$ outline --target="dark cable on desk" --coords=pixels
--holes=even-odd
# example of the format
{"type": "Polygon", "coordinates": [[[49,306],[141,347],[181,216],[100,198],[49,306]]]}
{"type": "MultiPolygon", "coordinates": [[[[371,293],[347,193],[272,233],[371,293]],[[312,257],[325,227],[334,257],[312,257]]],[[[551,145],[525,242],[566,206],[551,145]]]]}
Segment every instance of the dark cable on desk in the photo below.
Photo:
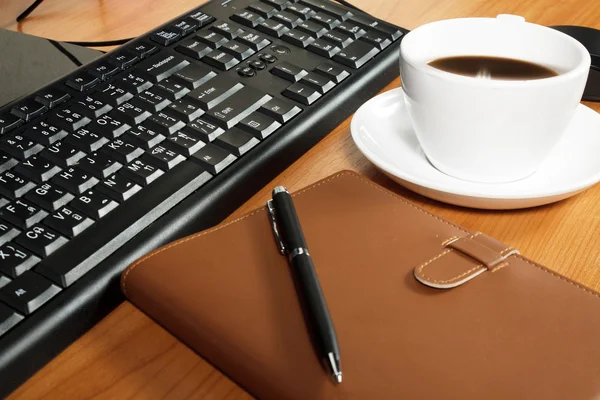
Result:
{"type": "MultiPolygon", "coordinates": [[[[120,39],[105,41],[69,41],[65,42],[68,43],[85,47],[101,47],[121,45],[127,43],[134,38],[126,38],[124,39],[120,39]]],[[[35,0],[27,9],[16,18],[17,22],[21,22],[39,6],[44,0],[35,0]]],[[[333,0],[349,8],[368,14],[363,11],[359,8],[353,5],[345,0],[333,0]]]]}

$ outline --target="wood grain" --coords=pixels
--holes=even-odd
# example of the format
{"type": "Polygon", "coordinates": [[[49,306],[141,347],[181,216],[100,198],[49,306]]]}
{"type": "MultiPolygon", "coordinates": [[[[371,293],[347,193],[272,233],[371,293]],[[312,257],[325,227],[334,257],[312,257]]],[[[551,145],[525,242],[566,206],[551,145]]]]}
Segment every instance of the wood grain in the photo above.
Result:
{"type": "MultiPolygon", "coordinates": [[[[11,395],[10,399],[155,399],[164,398],[241,399],[251,397],[194,353],[128,303],[124,303],[110,315],[61,354],[11,395]]],[[[424,198],[398,186],[378,172],[359,152],[349,137],[349,118],[311,150],[247,202],[234,215],[239,215],[264,204],[272,187],[283,183],[293,191],[342,169],[355,170],[430,210],[470,229],[482,231],[520,249],[523,254],[596,290],[600,289],[600,185],[596,186],[577,196],[555,204],[526,210],[510,211],[480,211],[451,206],[424,198]]],[[[11,19],[28,6],[28,0],[2,0],[0,7],[0,26],[59,40],[104,40],[135,36],[197,5],[199,1],[185,0],[47,0],[24,23],[17,25],[11,19]]],[[[374,15],[410,29],[425,23],[441,19],[470,16],[494,16],[501,13],[520,14],[530,21],[545,25],[576,24],[600,28],[600,8],[595,0],[443,0],[350,0],[356,5],[374,15]]],[[[587,104],[599,112],[600,104],[587,104]]],[[[398,81],[393,81],[387,89],[398,86],[398,81]]]]}

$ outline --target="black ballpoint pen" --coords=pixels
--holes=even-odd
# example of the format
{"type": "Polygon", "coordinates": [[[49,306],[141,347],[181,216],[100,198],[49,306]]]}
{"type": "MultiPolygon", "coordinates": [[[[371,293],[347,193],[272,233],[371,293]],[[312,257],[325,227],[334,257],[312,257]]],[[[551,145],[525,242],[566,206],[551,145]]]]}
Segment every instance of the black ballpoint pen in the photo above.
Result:
{"type": "Polygon", "coordinates": [[[292,198],[285,187],[279,186],[272,191],[272,200],[267,201],[267,206],[271,219],[275,236],[281,253],[288,256],[289,262],[296,280],[298,293],[304,302],[304,315],[313,331],[313,340],[318,348],[319,356],[323,358],[325,363],[329,368],[336,383],[342,383],[342,374],[339,348],[333,324],[305,240],[292,198]]]}

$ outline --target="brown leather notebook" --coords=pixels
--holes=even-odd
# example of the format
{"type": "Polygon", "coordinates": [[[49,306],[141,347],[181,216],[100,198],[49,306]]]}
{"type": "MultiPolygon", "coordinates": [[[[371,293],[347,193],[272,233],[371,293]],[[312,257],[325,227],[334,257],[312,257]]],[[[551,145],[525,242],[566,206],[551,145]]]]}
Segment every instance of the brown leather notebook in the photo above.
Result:
{"type": "Polygon", "coordinates": [[[521,256],[515,250],[481,233],[470,232],[426,211],[354,173],[344,171],[294,194],[294,201],[339,340],[344,382],[335,385],[313,349],[286,258],[278,252],[267,212],[264,207],[231,222],[166,245],[132,264],[122,275],[122,288],[129,300],[256,397],[268,399],[600,399],[600,294],[591,290],[521,256]]]}

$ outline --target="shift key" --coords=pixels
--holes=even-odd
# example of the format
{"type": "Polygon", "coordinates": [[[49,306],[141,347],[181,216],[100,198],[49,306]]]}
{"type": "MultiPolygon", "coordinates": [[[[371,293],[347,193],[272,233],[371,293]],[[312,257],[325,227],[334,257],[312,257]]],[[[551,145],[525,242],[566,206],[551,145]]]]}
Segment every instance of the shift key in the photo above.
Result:
{"type": "Polygon", "coordinates": [[[191,98],[200,104],[200,107],[205,110],[208,110],[214,107],[244,87],[242,83],[236,81],[225,75],[220,75],[201,85],[187,94],[191,98]]]}
{"type": "Polygon", "coordinates": [[[269,101],[272,97],[269,95],[249,86],[246,86],[222,102],[216,107],[206,113],[204,117],[210,120],[223,129],[228,129],[234,126],[253,112],[269,101]]]}

